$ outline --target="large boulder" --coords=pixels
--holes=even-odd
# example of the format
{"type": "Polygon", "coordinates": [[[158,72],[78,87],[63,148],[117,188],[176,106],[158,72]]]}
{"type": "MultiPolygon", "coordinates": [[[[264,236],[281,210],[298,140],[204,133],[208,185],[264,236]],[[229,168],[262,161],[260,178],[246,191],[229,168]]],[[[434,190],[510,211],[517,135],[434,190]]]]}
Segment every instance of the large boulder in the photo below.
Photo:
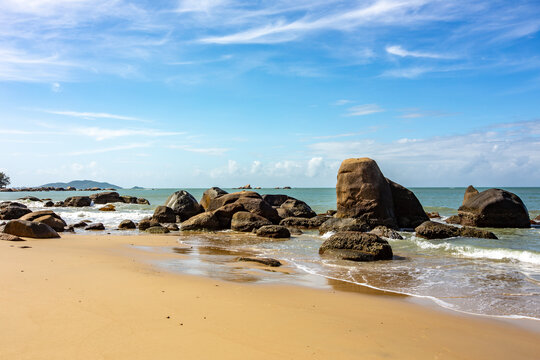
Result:
{"type": "Polygon", "coordinates": [[[218,197],[211,199],[208,206],[207,211],[211,211],[216,210],[221,207],[228,204],[233,203],[237,201],[242,198],[257,199],[262,200],[262,197],[257,192],[247,191],[238,192],[222,195],[218,197]]]}
{"type": "Polygon", "coordinates": [[[374,234],[358,232],[338,232],[326,240],[321,246],[318,254],[335,256],[343,260],[362,261],[389,260],[393,259],[393,253],[391,247],[387,241],[374,234]]]}
{"type": "Polygon", "coordinates": [[[479,194],[479,192],[476,188],[471,185],[469,185],[465,191],[464,196],[463,203],[461,204],[464,204],[471,198],[479,194]]]}
{"type": "Polygon", "coordinates": [[[261,227],[256,231],[256,235],[260,237],[277,238],[290,238],[290,232],[286,227],[278,225],[266,225],[261,227]]]}
{"type": "Polygon", "coordinates": [[[22,237],[37,238],[56,238],[60,237],[56,231],[48,225],[43,223],[34,222],[25,220],[10,220],[6,225],[4,229],[4,233],[22,237]]]}
{"type": "Polygon", "coordinates": [[[20,218],[20,220],[31,221],[42,223],[44,223],[48,225],[58,232],[62,232],[67,225],[65,221],[57,214],[50,210],[40,210],[42,211],[37,211],[29,213],[20,218]]]}
{"type": "Polygon", "coordinates": [[[429,219],[421,204],[413,192],[406,188],[388,179],[387,180],[391,191],[394,207],[394,213],[397,223],[400,228],[414,228],[418,226],[429,219]]]}
{"type": "Polygon", "coordinates": [[[153,215],[152,218],[153,219],[160,223],[175,223],[176,221],[176,215],[174,211],[170,208],[166,206],[158,206],[155,210],[153,215]]]}
{"type": "Polygon", "coordinates": [[[0,219],[9,220],[18,219],[32,211],[24,205],[16,202],[5,202],[0,204],[0,219]]]}
{"type": "Polygon", "coordinates": [[[352,231],[359,232],[366,232],[371,229],[369,225],[365,223],[363,219],[343,218],[336,218],[332,217],[319,226],[319,232],[321,235],[330,232],[348,232],[352,231]]]}
{"type": "Polygon", "coordinates": [[[530,221],[528,211],[521,199],[516,195],[510,192],[500,189],[493,189],[483,191],[469,198],[458,210],[458,214],[462,225],[481,227],[510,228],[526,228],[530,227],[530,221]]]}
{"type": "Polygon", "coordinates": [[[127,230],[136,229],[136,226],[134,222],[130,220],[124,220],[119,224],[118,229],[123,230],[127,230]]]}
{"type": "Polygon", "coordinates": [[[213,187],[211,188],[206,190],[203,194],[201,199],[200,204],[205,210],[207,210],[210,204],[211,200],[216,198],[220,196],[228,194],[226,191],[218,187],[213,187]]]}
{"type": "Polygon", "coordinates": [[[118,202],[124,203],[124,199],[116,192],[103,192],[99,193],[93,194],[89,196],[93,201],[96,204],[104,204],[118,202]]]}
{"type": "Polygon", "coordinates": [[[280,194],[264,194],[266,195],[262,195],[263,200],[264,200],[272,206],[276,207],[280,207],[283,203],[290,199],[291,199],[288,195],[280,194]]]}
{"type": "Polygon", "coordinates": [[[203,208],[191,194],[184,190],[176,192],[169,196],[169,197],[165,203],[165,206],[171,208],[178,217],[180,221],[184,221],[204,211],[203,208]]]}
{"type": "Polygon", "coordinates": [[[214,216],[219,222],[219,229],[230,229],[231,225],[231,221],[234,214],[241,211],[247,211],[242,204],[236,203],[232,203],[223,206],[212,212],[214,216]]]}
{"type": "Polygon", "coordinates": [[[198,214],[183,222],[181,224],[180,230],[184,231],[188,231],[205,230],[211,231],[223,229],[217,216],[212,212],[205,212],[198,214]]]}
{"type": "Polygon", "coordinates": [[[254,198],[239,198],[235,203],[243,206],[245,210],[262,217],[268,220],[274,224],[278,224],[281,219],[275,209],[261,198],[258,199],[254,198]]]}
{"type": "Polygon", "coordinates": [[[288,216],[286,217],[298,217],[311,218],[316,216],[316,214],[305,202],[295,199],[291,198],[280,204],[280,208],[285,210],[288,216]]]}
{"type": "Polygon", "coordinates": [[[92,201],[90,197],[86,196],[72,196],[74,197],[69,197],[63,202],[63,206],[70,207],[82,207],[91,206],[92,201]]]}
{"type": "Polygon", "coordinates": [[[390,186],[374,160],[367,158],[354,158],[344,160],[341,165],[338,172],[336,189],[337,199],[337,212],[336,216],[339,218],[359,218],[372,227],[379,225],[384,225],[393,228],[398,227],[395,219],[393,198],[390,186]]]}
{"type": "Polygon", "coordinates": [[[253,213],[245,211],[241,211],[234,214],[232,218],[231,225],[231,229],[237,231],[246,232],[250,232],[258,229],[263,226],[273,224],[269,220],[263,217],[253,213]]]}

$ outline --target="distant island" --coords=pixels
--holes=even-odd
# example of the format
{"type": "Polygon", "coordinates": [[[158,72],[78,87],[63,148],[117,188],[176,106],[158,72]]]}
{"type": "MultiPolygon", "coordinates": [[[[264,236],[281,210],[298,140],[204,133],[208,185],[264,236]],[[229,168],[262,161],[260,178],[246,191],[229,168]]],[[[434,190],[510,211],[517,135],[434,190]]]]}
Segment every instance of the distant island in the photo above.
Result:
{"type": "Polygon", "coordinates": [[[146,189],[144,187],[136,186],[135,186],[130,189],[137,190],[146,189]]]}
{"type": "Polygon", "coordinates": [[[102,188],[100,189],[110,188],[119,189],[123,189],[120,186],[105,182],[100,182],[89,180],[75,180],[67,183],[65,182],[58,182],[45,184],[40,186],[41,188],[46,187],[62,188],[73,187],[77,189],[102,188]]]}

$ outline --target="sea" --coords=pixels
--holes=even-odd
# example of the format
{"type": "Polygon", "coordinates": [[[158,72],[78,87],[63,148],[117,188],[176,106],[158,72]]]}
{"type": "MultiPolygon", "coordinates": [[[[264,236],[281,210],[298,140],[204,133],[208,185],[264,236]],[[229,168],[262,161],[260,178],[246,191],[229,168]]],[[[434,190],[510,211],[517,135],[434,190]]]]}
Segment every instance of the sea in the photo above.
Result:
{"type": "MultiPolygon", "coordinates": [[[[488,229],[497,235],[498,240],[459,237],[441,240],[428,240],[418,237],[412,232],[400,232],[404,240],[389,240],[395,256],[395,260],[361,263],[328,259],[319,256],[318,248],[330,234],[319,235],[317,231],[306,231],[287,240],[271,240],[229,231],[214,233],[170,233],[177,238],[178,246],[159,250],[178,254],[178,259],[169,257],[157,265],[174,271],[235,281],[262,283],[280,282],[317,287],[335,288],[344,283],[432,301],[436,305],[459,312],[497,317],[540,320],[540,227],[525,229],[488,229]],[[247,255],[277,258],[294,271],[246,271],[242,266],[230,266],[239,255],[247,255]]],[[[129,219],[135,222],[152,215],[155,207],[164,204],[168,196],[178,190],[186,190],[199,200],[205,189],[122,189],[119,194],[147,198],[151,205],[116,204],[116,212],[98,212],[99,205],[82,208],[52,208],[69,224],[85,220],[104,223],[106,230],[104,234],[134,234],[138,231],[120,231],[115,229],[122,220],[129,219]]],[[[456,213],[462,202],[465,188],[411,188],[427,212],[439,212],[443,219],[456,213]]],[[[294,188],[290,189],[267,189],[253,190],[263,194],[285,194],[307,202],[318,214],[337,207],[335,188],[294,188]]],[[[0,192],[0,201],[13,200],[26,196],[59,201],[71,196],[92,194],[84,191],[66,192],[0,192]]],[[[531,220],[540,214],[540,188],[504,188],[518,195],[527,206],[531,220]]],[[[43,202],[22,201],[33,210],[43,209],[43,202]]],[[[156,251],[151,246],[141,250],[156,251]]],[[[229,192],[239,191],[232,189],[223,189],[229,192]]],[[[84,229],[76,232],[84,235],[84,229]]]]}

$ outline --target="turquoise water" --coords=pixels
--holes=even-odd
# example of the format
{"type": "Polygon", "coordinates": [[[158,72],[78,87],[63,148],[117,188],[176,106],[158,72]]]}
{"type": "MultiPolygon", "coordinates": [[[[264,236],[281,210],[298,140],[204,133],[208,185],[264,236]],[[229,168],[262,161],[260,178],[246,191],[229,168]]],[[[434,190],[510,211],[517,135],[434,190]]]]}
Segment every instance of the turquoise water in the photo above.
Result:
{"type": "MultiPolygon", "coordinates": [[[[540,228],[526,229],[490,229],[500,238],[496,240],[469,238],[457,238],[441,240],[427,240],[418,238],[412,233],[403,232],[404,240],[389,240],[397,259],[372,263],[357,263],[324,259],[318,255],[318,248],[325,239],[316,232],[309,231],[285,241],[268,241],[253,237],[246,242],[246,235],[235,235],[231,232],[201,236],[193,235],[179,237],[179,243],[186,245],[200,258],[246,252],[257,255],[274,257],[285,261],[306,277],[308,283],[320,285],[321,281],[331,283],[333,278],[371,287],[431,299],[441,306],[459,311],[494,316],[540,318],[540,228]],[[209,255],[208,248],[221,255],[209,255]]],[[[119,190],[120,194],[147,198],[152,205],[116,204],[117,212],[99,212],[95,206],[84,208],[53,208],[70,224],[84,219],[104,223],[109,233],[121,233],[114,230],[120,221],[127,219],[138,221],[152,214],[155,206],[163,204],[168,196],[178,189],[146,189],[142,190],[119,190]]],[[[438,211],[443,217],[455,214],[462,201],[465,188],[411,188],[417,196],[427,211],[438,211]]],[[[336,208],[335,188],[302,188],[289,190],[277,189],[253,190],[263,194],[285,194],[306,201],[317,213],[336,208]]],[[[179,271],[216,276],[227,273],[229,267],[216,267],[216,262],[199,261],[171,260],[167,265],[179,271]]],[[[529,211],[531,218],[540,215],[540,188],[505,188],[521,197],[529,211]]],[[[69,196],[91,194],[86,192],[33,192],[29,193],[0,193],[0,200],[14,200],[27,195],[59,201],[69,196]]],[[[205,189],[185,189],[199,200],[205,189]]],[[[42,208],[42,203],[26,201],[27,205],[36,210],[42,208]]],[[[224,189],[231,193],[239,190],[224,189]]]]}

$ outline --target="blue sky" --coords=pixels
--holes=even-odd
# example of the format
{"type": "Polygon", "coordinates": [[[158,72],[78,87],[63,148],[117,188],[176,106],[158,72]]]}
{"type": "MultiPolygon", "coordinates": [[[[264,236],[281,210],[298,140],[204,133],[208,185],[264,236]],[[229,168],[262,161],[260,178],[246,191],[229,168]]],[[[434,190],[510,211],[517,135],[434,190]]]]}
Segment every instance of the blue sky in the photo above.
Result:
{"type": "Polygon", "coordinates": [[[369,156],[377,160],[385,175],[407,186],[540,186],[540,3],[536,1],[389,0],[353,1],[258,1],[204,0],[198,1],[0,0],[0,140],[3,146],[0,170],[10,174],[13,186],[38,185],[47,182],[89,178],[125,186],[178,187],[236,186],[250,183],[254,186],[334,186],[339,163],[345,158],[369,156]]]}

